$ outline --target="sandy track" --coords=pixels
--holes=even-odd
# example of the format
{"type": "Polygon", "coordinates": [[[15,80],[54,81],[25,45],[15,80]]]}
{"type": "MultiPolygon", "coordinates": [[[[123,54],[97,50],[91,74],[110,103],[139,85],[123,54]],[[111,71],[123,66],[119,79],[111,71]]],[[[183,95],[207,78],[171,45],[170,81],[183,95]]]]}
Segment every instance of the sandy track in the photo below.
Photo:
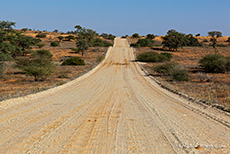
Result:
{"type": "Polygon", "coordinates": [[[142,72],[134,60],[133,50],[124,39],[117,38],[113,48],[110,48],[105,61],[99,65],[96,69],[82,77],[63,86],[46,91],[35,95],[31,95],[27,97],[0,102],[0,153],[29,153],[33,154],[38,153],[115,153],[119,154],[124,153],[188,153],[192,152],[199,153],[230,153],[230,115],[198,104],[191,103],[181,98],[162,89],[152,80],[142,72]],[[193,148],[199,145],[203,146],[204,148],[193,148]]]}

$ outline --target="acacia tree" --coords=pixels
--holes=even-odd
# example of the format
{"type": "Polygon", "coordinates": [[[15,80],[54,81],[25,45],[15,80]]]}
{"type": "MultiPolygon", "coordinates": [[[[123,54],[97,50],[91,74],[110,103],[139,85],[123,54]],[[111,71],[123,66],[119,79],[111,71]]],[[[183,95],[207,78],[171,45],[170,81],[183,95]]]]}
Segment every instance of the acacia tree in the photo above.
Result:
{"type": "Polygon", "coordinates": [[[16,23],[15,22],[7,21],[0,21],[0,29],[2,29],[8,31],[13,29],[14,26],[15,28],[16,23]]]}
{"type": "Polygon", "coordinates": [[[210,31],[212,32],[208,32],[208,35],[212,37],[210,40],[212,42],[212,46],[215,50],[215,54],[217,54],[218,50],[217,52],[216,46],[217,42],[217,38],[222,37],[222,33],[218,31],[210,31]]]}
{"type": "Polygon", "coordinates": [[[140,37],[138,33],[134,33],[132,36],[132,38],[139,38],[140,37]]]}
{"type": "Polygon", "coordinates": [[[81,39],[85,39],[90,47],[92,45],[92,41],[97,35],[98,37],[98,33],[96,33],[96,31],[90,29],[82,28],[81,29],[78,33],[78,38],[81,39]]]}
{"type": "Polygon", "coordinates": [[[53,55],[47,50],[39,50],[34,52],[29,59],[29,57],[21,57],[16,59],[16,66],[28,75],[31,76],[33,76],[35,81],[43,81],[47,79],[55,70],[55,66],[53,62],[52,61],[52,57],[53,55]]]}
{"type": "Polygon", "coordinates": [[[173,49],[174,51],[174,48],[177,52],[177,49],[187,45],[189,41],[185,34],[177,32],[178,31],[171,29],[173,30],[170,30],[168,31],[166,36],[162,37],[163,41],[162,43],[164,47],[170,48],[169,49],[169,50],[173,49]]]}
{"type": "Polygon", "coordinates": [[[147,34],[146,37],[147,39],[151,39],[151,40],[155,38],[155,35],[153,34],[147,34]]]}
{"type": "Polygon", "coordinates": [[[0,62],[1,64],[0,69],[2,73],[4,70],[4,62],[7,61],[12,60],[18,56],[24,56],[29,52],[32,45],[35,45],[41,41],[40,39],[36,39],[31,37],[22,35],[21,32],[18,32],[12,28],[15,27],[16,22],[6,21],[0,21],[0,62]]]}
{"type": "Polygon", "coordinates": [[[75,25],[77,26],[73,27],[77,29],[76,32],[77,33],[79,33],[82,29],[83,28],[79,25],[75,25]]]}
{"type": "Polygon", "coordinates": [[[83,39],[79,39],[76,43],[76,45],[78,49],[78,50],[82,52],[82,58],[84,55],[84,51],[88,49],[88,44],[87,40],[83,39]]]}

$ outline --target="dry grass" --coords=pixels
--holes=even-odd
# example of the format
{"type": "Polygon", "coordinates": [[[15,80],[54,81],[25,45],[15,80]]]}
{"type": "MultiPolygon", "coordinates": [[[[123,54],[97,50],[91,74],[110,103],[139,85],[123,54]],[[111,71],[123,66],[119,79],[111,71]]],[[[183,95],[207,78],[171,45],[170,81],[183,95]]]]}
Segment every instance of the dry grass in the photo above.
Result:
{"type": "MultiPolygon", "coordinates": [[[[186,48],[180,49],[176,52],[171,52],[173,55],[172,61],[180,64],[185,67],[189,70],[190,82],[182,82],[170,81],[170,77],[161,75],[153,71],[152,67],[160,63],[147,63],[143,65],[148,71],[151,74],[159,80],[168,85],[174,89],[185,93],[197,98],[208,101],[211,105],[216,103],[224,105],[230,109],[230,72],[217,74],[211,73],[203,73],[203,75],[211,80],[202,80],[201,74],[198,72],[202,72],[198,65],[199,60],[206,54],[216,53],[212,47],[184,47],[186,48]]],[[[228,47],[218,47],[218,52],[226,56],[230,56],[230,46],[228,47]]],[[[137,54],[144,52],[153,51],[160,53],[166,51],[155,50],[148,48],[137,48],[137,54]]],[[[228,37],[223,37],[217,40],[219,44],[226,44],[229,42],[225,42],[228,37]]],[[[201,42],[206,39],[210,37],[198,37],[201,42]]]]}
{"type": "MultiPolygon", "coordinates": [[[[14,63],[8,63],[7,66],[4,77],[0,79],[0,101],[3,100],[15,97],[23,96],[29,94],[37,92],[57,86],[63,84],[80,76],[95,67],[98,63],[98,56],[102,56],[106,53],[107,49],[106,47],[102,47],[90,48],[85,52],[84,57],[81,58],[85,60],[86,66],[59,66],[65,58],[76,56],[81,57],[81,53],[75,53],[70,49],[76,47],[75,42],[73,41],[63,41],[60,43],[60,47],[50,47],[50,42],[54,41],[58,41],[57,37],[61,35],[65,37],[69,34],[63,34],[47,32],[47,38],[41,38],[42,42],[40,42],[46,45],[40,49],[45,49],[50,50],[53,55],[53,59],[57,67],[57,71],[50,77],[46,81],[40,82],[34,82],[34,78],[25,75],[19,70],[14,67],[14,63]]],[[[33,31],[29,31],[24,33],[25,35],[34,37],[38,34],[33,31]]],[[[38,50],[38,47],[33,47],[32,51],[33,50],[38,50]]]]}

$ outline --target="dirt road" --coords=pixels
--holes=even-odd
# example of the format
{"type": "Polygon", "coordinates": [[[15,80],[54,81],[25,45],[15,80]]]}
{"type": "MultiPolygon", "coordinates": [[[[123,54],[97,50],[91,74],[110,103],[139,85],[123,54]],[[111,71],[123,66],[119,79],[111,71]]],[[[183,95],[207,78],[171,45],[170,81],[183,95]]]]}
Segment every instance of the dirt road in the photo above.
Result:
{"type": "Polygon", "coordinates": [[[59,87],[37,94],[11,100],[0,102],[0,154],[15,153],[28,153],[32,154],[43,153],[90,153],[107,154],[114,153],[118,154],[135,153],[161,153],[165,154],[174,153],[188,153],[192,152],[199,153],[230,153],[230,115],[202,105],[191,103],[161,88],[141,71],[134,59],[133,49],[129,47],[128,42],[124,39],[116,38],[114,46],[109,49],[105,61],[92,71],[76,80],[59,87]]]}

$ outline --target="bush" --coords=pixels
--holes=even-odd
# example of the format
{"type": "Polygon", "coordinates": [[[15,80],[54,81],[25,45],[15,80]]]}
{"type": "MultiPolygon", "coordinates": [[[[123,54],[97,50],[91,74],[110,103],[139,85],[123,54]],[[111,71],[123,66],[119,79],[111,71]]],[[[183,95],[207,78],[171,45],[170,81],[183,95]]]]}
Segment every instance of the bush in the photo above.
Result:
{"type": "Polygon", "coordinates": [[[99,38],[94,38],[96,39],[92,39],[92,41],[91,46],[94,47],[107,47],[112,46],[112,44],[106,41],[99,38]]]}
{"type": "Polygon", "coordinates": [[[49,44],[53,47],[55,47],[59,46],[59,42],[52,42],[49,44]]]}
{"type": "Polygon", "coordinates": [[[198,39],[192,36],[190,36],[189,38],[188,36],[189,43],[188,41],[187,46],[201,46],[201,45],[198,40],[198,39]]]}
{"type": "Polygon", "coordinates": [[[173,69],[171,74],[172,80],[179,81],[189,81],[188,74],[187,70],[179,66],[175,66],[173,69]]]}
{"type": "Polygon", "coordinates": [[[130,46],[133,47],[138,48],[136,47],[141,47],[139,44],[135,43],[131,43],[130,46]]]}
{"type": "MultiPolygon", "coordinates": [[[[24,71],[27,75],[32,76],[34,76],[36,82],[37,81],[43,81],[47,79],[47,77],[49,77],[54,70],[54,64],[48,59],[43,59],[39,58],[33,59],[29,59],[27,58],[26,60],[22,60],[24,64],[24,65],[19,68],[24,71]]],[[[18,59],[17,62],[18,65],[20,65],[20,59],[18,59]]]]}
{"type": "Polygon", "coordinates": [[[171,75],[172,73],[172,69],[173,71],[174,67],[178,65],[177,63],[167,63],[159,65],[158,65],[154,67],[153,66],[153,70],[161,74],[166,75],[171,75]]]}
{"type": "Polygon", "coordinates": [[[157,62],[170,61],[170,60],[172,57],[173,56],[169,53],[163,53],[159,54],[155,52],[144,52],[146,53],[142,53],[137,56],[137,60],[139,61],[146,62],[157,62]]]}
{"type": "Polygon", "coordinates": [[[104,55],[100,55],[99,57],[98,55],[96,62],[98,63],[102,62],[105,58],[105,56],[104,55]]]}
{"type": "Polygon", "coordinates": [[[72,57],[70,58],[65,60],[62,64],[63,65],[85,65],[85,64],[84,60],[78,57],[72,57]]]}
{"type": "Polygon", "coordinates": [[[52,32],[57,33],[58,33],[58,30],[56,29],[52,32]]]}
{"type": "Polygon", "coordinates": [[[172,54],[170,53],[164,52],[166,53],[160,53],[160,56],[159,54],[161,61],[170,61],[172,57],[172,54]]]}
{"type": "Polygon", "coordinates": [[[154,42],[153,40],[147,39],[140,39],[136,42],[138,43],[133,43],[129,46],[136,47],[152,47],[154,42]]]}
{"type": "Polygon", "coordinates": [[[28,28],[22,28],[21,31],[24,32],[28,31],[28,28]]]}
{"type": "Polygon", "coordinates": [[[52,58],[52,56],[53,56],[49,50],[38,50],[36,51],[35,51],[30,55],[34,58],[52,58]]]}
{"type": "Polygon", "coordinates": [[[201,68],[203,68],[206,72],[215,73],[223,73],[229,70],[229,68],[230,58],[228,57],[224,57],[223,55],[219,54],[210,54],[205,56],[199,61],[199,63],[201,68]]]}
{"type": "Polygon", "coordinates": [[[172,80],[181,81],[187,81],[189,80],[188,75],[188,74],[187,70],[183,68],[176,63],[167,63],[159,65],[158,65],[154,67],[153,66],[153,70],[159,73],[164,75],[168,75],[171,76],[172,80]]]}
{"type": "Polygon", "coordinates": [[[41,38],[46,38],[46,33],[40,33],[36,35],[36,37],[41,38]]]}
{"type": "Polygon", "coordinates": [[[47,79],[47,77],[48,77],[53,73],[55,69],[55,65],[53,64],[52,59],[51,60],[52,54],[47,50],[37,50],[39,51],[35,51],[31,56],[33,57],[31,58],[24,57],[16,59],[16,66],[23,71],[28,75],[30,76],[34,76],[36,82],[37,81],[43,81],[47,79]]]}
{"type": "Polygon", "coordinates": [[[153,34],[148,34],[147,33],[146,38],[151,40],[155,38],[155,35],[153,34]]]}
{"type": "Polygon", "coordinates": [[[66,36],[65,38],[67,41],[74,40],[75,40],[75,37],[72,35],[68,35],[70,36],[66,36]]]}
{"type": "Polygon", "coordinates": [[[147,53],[142,53],[137,56],[137,60],[143,62],[159,62],[160,61],[159,58],[159,54],[155,52],[145,52],[147,53]]]}
{"type": "Polygon", "coordinates": [[[37,44],[38,48],[41,48],[45,46],[45,44],[39,43],[37,44]]]}
{"type": "Polygon", "coordinates": [[[101,33],[103,34],[99,35],[105,39],[114,40],[116,36],[115,36],[111,34],[101,33]]]}
{"type": "Polygon", "coordinates": [[[134,33],[132,36],[132,38],[139,38],[140,37],[138,33],[134,33]]]}

